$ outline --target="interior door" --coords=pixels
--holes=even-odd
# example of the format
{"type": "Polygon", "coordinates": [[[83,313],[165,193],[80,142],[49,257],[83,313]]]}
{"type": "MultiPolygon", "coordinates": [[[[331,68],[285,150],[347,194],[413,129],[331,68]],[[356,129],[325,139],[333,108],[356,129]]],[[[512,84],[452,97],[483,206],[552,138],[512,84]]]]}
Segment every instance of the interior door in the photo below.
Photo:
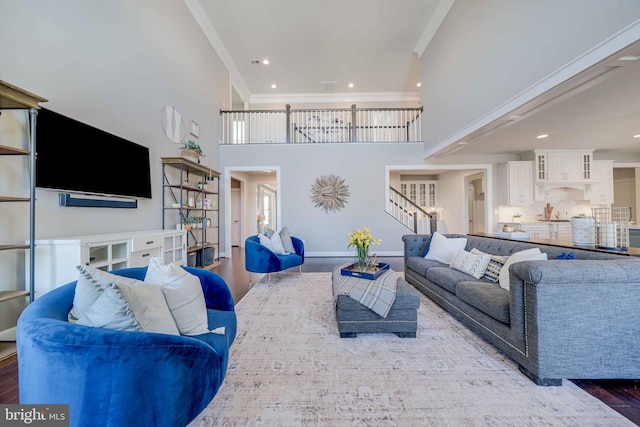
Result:
{"type": "Polygon", "coordinates": [[[234,187],[231,191],[231,246],[240,246],[240,218],[242,217],[241,212],[241,203],[240,190],[234,187]]]}

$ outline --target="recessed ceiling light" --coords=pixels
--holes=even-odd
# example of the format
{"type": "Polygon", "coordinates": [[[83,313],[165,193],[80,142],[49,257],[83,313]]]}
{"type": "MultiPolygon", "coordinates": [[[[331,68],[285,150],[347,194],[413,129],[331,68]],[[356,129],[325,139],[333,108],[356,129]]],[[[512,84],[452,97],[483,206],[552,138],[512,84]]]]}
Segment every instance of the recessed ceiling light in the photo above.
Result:
{"type": "Polygon", "coordinates": [[[417,85],[417,87],[421,87],[421,82],[418,82],[417,85]]]}
{"type": "Polygon", "coordinates": [[[538,139],[542,139],[548,137],[548,134],[541,134],[536,137],[538,139]]]}
{"type": "Polygon", "coordinates": [[[510,115],[508,118],[511,120],[516,120],[521,118],[523,116],[517,115],[510,115]]]}
{"type": "Polygon", "coordinates": [[[348,86],[349,88],[353,88],[354,86],[354,84],[353,83],[349,83],[348,86]]]}
{"type": "Polygon", "coordinates": [[[262,62],[262,64],[267,65],[269,64],[269,60],[267,59],[263,59],[262,62]]]}
{"type": "Polygon", "coordinates": [[[272,84],[271,87],[272,89],[276,89],[277,87],[277,85],[276,84],[272,84]]]}
{"type": "Polygon", "coordinates": [[[640,134],[636,134],[638,135],[633,135],[633,138],[640,138],[640,134]]]}
{"type": "Polygon", "coordinates": [[[461,141],[457,143],[459,144],[457,145],[466,145],[470,143],[466,141],[461,141]]]}
{"type": "Polygon", "coordinates": [[[628,55],[618,58],[619,61],[631,61],[640,59],[640,56],[634,55],[628,55]]]}

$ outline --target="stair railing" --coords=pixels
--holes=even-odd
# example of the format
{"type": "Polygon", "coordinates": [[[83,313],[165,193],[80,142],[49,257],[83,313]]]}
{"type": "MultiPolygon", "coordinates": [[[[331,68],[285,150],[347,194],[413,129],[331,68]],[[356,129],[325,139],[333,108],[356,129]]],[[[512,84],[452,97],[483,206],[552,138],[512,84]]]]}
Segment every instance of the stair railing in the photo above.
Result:
{"type": "Polygon", "coordinates": [[[417,234],[430,234],[437,230],[437,215],[434,213],[429,213],[413,202],[396,189],[391,186],[389,188],[389,199],[387,208],[387,212],[411,231],[417,234]]]}

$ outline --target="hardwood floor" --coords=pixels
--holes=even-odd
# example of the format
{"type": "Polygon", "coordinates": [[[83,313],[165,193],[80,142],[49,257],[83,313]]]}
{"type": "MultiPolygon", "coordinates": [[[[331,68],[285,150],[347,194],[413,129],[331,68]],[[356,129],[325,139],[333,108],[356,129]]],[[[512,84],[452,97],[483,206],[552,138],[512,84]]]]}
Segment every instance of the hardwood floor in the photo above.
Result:
{"type": "MultiPolygon", "coordinates": [[[[624,416],[637,425],[640,425],[640,386],[638,380],[571,380],[578,386],[624,416]]],[[[232,250],[232,258],[223,258],[221,264],[213,270],[215,272],[225,279],[231,290],[236,303],[250,290],[249,280],[251,275],[244,269],[244,251],[234,246],[232,250]]],[[[0,368],[0,403],[7,404],[18,403],[18,385],[17,362],[0,368]]],[[[302,272],[329,272],[336,266],[346,262],[354,261],[352,257],[342,258],[311,258],[307,257],[302,268],[302,272]]],[[[403,271],[403,257],[386,257],[381,258],[381,262],[387,262],[395,271],[403,271]]],[[[253,285],[259,279],[259,275],[253,275],[253,285]]],[[[273,276],[271,280],[277,280],[273,276]]]]}

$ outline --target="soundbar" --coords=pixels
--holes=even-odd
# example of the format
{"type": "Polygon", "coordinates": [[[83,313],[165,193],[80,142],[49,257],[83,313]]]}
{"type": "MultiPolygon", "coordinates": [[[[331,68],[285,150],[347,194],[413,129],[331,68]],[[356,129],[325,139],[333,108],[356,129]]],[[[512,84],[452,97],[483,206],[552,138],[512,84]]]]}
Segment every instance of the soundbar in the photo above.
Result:
{"type": "Polygon", "coordinates": [[[137,208],[137,199],[129,200],[102,199],[81,197],[74,197],[69,193],[61,193],[59,196],[59,206],[76,207],[89,207],[112,208],[137,208]]]}

